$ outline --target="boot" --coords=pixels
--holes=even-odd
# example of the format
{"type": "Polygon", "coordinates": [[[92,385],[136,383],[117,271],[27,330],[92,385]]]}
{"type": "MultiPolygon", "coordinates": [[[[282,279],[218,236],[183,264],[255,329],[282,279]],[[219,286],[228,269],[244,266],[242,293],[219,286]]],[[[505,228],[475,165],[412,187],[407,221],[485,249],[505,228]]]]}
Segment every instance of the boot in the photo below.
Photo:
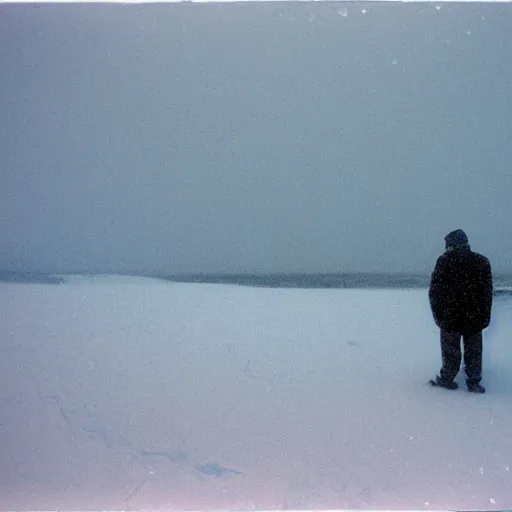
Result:
{"type": "Polygon", "coordinates": [[[435,383],[436,386],[439,386],[450,390],[454,390],[458,388],[458,384],[456,382],[452,381],[449,382],[444,380],[439,376],[436,376],[435,383]]]}
{"type": "Polygon", "coordinates": [[[469,392],[476,393],[485,393],[486,390],[485,387],[484,387],[478,383],[467,383],[467,388],[469,392]]]}

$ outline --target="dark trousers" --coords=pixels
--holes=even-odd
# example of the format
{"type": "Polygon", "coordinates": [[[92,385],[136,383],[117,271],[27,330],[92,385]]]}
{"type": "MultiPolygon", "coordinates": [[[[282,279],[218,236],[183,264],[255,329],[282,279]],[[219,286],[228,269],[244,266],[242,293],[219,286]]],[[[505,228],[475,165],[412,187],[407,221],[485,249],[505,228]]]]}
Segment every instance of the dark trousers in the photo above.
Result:
{"type": "Polygon", "coordinates": [[[461,352],[461,337],[463,338],[464,346],[464,359],[466,378],[468,384],[478,383],[481,381],[482,365],[482,332],[478,332],[469,336],[458,333],[453,333],[441,330],[441,339],[442,367],[440,373],[440,378],[447,382],[452,382],[459,371],[462,357],[461,352]]]}

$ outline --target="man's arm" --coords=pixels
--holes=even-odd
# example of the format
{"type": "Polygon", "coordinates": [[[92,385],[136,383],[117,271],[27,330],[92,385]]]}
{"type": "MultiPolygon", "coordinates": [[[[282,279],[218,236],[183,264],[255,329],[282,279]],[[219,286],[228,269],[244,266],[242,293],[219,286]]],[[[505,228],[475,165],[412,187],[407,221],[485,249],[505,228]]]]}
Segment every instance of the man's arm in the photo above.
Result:
{"type": "Polygon", "coordinates": [[[489,261],[487,260],[484,265],[483,272],[483,310],[486,327],[488,326],[490,322],[492,305],[493,299],[493,280],[491,266],[489,261]]]}
{"type": "Polygon", "coordinates": [[[444,279],[445,273],[445,265],[442,256],[437,259],[436,265],[432,274],[429,289],[429,300],[432,313],[436,324],[439,326],[442,321],[443,312],[442,303],[442,299],[443,289],[445,285],[444,279]]]}

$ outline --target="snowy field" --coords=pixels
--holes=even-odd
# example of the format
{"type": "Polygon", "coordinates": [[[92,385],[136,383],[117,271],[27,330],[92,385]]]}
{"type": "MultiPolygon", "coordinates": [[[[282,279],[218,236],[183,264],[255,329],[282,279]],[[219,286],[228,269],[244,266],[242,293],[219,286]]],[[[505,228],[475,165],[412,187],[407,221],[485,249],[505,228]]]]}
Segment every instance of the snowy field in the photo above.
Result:
{"type": "Polygon", "coordinates": [[[324,290],[251,288],[231,285],[173,283],[141,278],[71,277],[62,285],[0,283],[1,344],[0,399],[0,509],[248,509],[359,508],[500,510],[512,504],[512,300],[504,296],[495,299],[493,323],[484,334],[484,395],[467,394],[462,373],[457,380],[462,386],[457,392],[431,388],[425,382],[440,370],[438,331],[431,318],[426,290],[324,290]]]}

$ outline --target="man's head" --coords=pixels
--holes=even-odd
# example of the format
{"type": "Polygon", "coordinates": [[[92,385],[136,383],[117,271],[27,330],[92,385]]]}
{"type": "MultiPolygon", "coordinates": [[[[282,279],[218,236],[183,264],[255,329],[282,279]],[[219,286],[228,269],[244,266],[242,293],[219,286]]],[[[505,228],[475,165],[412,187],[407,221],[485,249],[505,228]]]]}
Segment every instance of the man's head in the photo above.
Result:
{"type": "Polygon", "coordinates": [[[464,231],[458,228],[457,230],[450,232],[445,238],[446,249],[448,250],[459,247],[468,246],[469,243],[468,238],[464,231]]]}

